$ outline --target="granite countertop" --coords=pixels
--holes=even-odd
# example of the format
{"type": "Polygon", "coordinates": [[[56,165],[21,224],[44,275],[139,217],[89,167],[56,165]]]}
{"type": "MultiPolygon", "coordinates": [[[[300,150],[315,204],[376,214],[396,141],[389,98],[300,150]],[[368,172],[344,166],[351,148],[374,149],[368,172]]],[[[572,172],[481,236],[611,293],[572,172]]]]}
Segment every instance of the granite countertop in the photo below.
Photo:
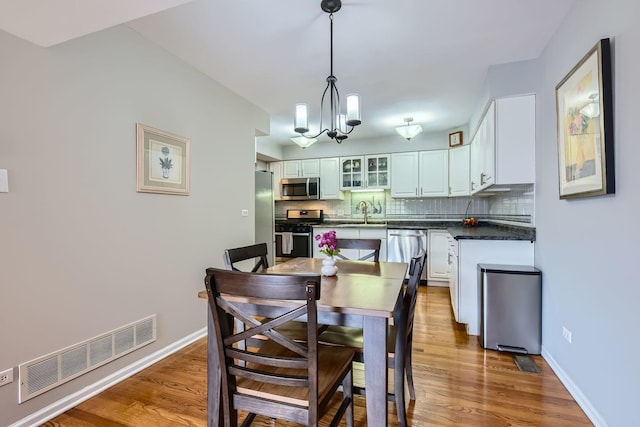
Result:
{"type": "Polygon", "coordinates": [[[410,229],[417,230],[436,229],[447,230],[455,240],[524,240],[535,241],[536,231],[533,227],[514,225],[508,225],[482,221],[475,227],[463,227],[460,220],[399,220],[395,219],[386,221],[377,220],[373,220],[366,224],[354,221],[334,220],[322,222],[321,227],[336,228],[375,228],[398,229],[410,229]]]}
{"type": "Polygon", "coordinates": [[[535,228],[514,226],[509,226],[498,224],[481,224],[475,227],[465,227],[458,225],[446,228],[452,237],[457,240],[465,240],[469,239],[476,240],[524,240],[535,241],[536,233],[535,228]]]}

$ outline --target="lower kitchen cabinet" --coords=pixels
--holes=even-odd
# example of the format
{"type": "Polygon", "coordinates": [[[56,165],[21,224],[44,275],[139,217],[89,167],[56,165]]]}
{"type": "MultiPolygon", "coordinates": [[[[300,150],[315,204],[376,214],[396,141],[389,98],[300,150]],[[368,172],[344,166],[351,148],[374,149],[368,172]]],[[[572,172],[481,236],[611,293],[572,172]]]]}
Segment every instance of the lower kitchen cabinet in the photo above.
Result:
{"type": "Polygon", "coordinates": [[[452,266],[450,285],[453,311],[457,322],[466,324],[468,335],[479,335],[480,331],[481,305],[481,295],[480,284],[478,280],[477,264],[534,265],[534,242],[519,240],[485,240],[461,239],[453,242],[451,266],[452,266]]]}
{"type": "Polygon", "coordinates": [[[441,281],[445,282],[449,281],[449,258],[448,254],[449,244],[449,233],[445,230],[428,230],[428,237],[427,264],[427,281],[441,281]]]}
{"type": "MultiPolygon", "coordinates": [[[[313,233],[314,237],[319,234],[327,232],[335,229],[337,238],[370,239],[381,239],[381,244],[379,260],[382,261],[387,261],[387,251],[386,228],[346,227],[313,227],[313,233]]],[[[356,259],[369,253],[371,251],[347,250],[341,250],[342,254],[347,257],[352,259],[356,259]]],[[[321,253],[317,243],[314,238],[313,249],[313,258],[326,258],[325,254],[321,253]]]]}

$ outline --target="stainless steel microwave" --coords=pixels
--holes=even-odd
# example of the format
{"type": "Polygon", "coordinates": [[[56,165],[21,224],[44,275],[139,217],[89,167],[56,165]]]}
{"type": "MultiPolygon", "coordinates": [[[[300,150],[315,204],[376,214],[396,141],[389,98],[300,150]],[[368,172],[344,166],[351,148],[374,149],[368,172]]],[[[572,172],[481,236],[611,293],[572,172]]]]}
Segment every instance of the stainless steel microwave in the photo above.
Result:
{"type": "Polygon", "coordinates": [[[319,200],[319,178],[286,178],[281,180],[281,200],[319,200]]]}

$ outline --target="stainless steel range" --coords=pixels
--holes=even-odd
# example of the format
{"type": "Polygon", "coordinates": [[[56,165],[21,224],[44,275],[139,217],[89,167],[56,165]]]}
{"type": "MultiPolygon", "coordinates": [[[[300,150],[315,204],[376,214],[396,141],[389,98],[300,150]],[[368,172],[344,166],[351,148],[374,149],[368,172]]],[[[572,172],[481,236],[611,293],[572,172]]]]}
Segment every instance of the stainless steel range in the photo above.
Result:
{"type": "Polygon", "coordinates": [[[313,251],[313,226],[323,223],[323,210],[287,210],[287,220],[275,221],[276,261],[281,261],[297,257],[312,257],[313,251]]]}

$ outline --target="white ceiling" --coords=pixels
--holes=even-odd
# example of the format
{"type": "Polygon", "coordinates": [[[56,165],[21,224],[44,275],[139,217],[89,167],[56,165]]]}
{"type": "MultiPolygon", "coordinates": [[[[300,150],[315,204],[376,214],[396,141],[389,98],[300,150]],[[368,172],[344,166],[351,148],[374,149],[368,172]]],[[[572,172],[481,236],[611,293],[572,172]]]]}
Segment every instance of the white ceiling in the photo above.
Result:
{"type": "MultiPolygon", "coordinates": [[[[536,58],[576,0],[344,0],[342,9],[334,15],[334,70],[342,96],[355,91],[361,95],[363,124],[356,129],[347,141],[376,136],[395,135],[394,127],[403,124],[403,117],[410,116],[428,132],[448,130],[466,124],[477,106],[488,67],[492,65],[536,58]]],[[[271,115],[271,135],[265,138],[276,143],[291,144],[293,107],[296,102],[308,102],[310,109],[310,127],[317,126],[320,99],[329,71],[329,17],[320,8],[319,0],[57,0],[0,0],[0,29],[43,46],[49,46],[121,23],[127,23],[133,29],[265,110],[271,115]]]]}

